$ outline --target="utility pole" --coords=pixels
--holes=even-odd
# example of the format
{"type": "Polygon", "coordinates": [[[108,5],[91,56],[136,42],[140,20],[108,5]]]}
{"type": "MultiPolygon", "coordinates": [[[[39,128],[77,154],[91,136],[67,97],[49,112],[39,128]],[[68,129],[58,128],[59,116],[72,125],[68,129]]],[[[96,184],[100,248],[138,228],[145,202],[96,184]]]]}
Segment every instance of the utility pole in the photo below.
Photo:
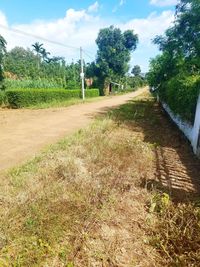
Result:
{"type": "Polygon", "coordinates": [[[84,101],[85,97],[85,93],[84,82],[84,77],[83,62],[83,51],[81,46],[80,48],[80,52],[81,66],[81,73],[80,74],[82,86],[82,98],[84,101]]]}

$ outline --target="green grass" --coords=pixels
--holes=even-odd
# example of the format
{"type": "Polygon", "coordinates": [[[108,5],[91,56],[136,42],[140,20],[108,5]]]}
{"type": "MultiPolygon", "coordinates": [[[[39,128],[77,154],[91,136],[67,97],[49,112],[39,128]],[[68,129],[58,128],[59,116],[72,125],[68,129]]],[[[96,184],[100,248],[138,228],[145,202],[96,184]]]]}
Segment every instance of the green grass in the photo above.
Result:
{"type": "Polygon", "coordinates": [[[90,103],[103,100],[106,97],[96,97],[92,98],[86,98],[85,100],[79,99],[69,99],[65,101],[53,101],[49,103],[40,103],[32,106],[26,107],[29,109],[43,109],[52,108],[67,107],[73,105],[79,104],[90,103]]]}

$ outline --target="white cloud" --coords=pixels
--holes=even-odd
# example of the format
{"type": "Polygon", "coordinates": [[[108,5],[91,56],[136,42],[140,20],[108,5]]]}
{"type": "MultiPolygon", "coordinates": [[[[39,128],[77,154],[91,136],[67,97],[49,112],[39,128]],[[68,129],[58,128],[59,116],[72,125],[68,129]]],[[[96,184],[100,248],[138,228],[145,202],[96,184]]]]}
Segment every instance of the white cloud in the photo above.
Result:
{"type": "Polygon", "coordinates": [[[118,11],[118,9],[124,5],[125,5],[126,1],[127,0],[120,0],[120,2],[113,8],[112,12],[114,13],[118,11]]]}
{"type": "Polygon", "coordinates": [[[126,2],[126,0],[120,0],[119,6],[123,6],[126,2]]]}
{"type": "MultiPolygon", "coordinates": [[[[62,43],[70,46],[79,47],[81,46],[91,53],[95,59],[96,49],[95,41],[98,35],[99,29],[113,25],[115,25],[123,30],[129,29],[133,29],[139,36],[140,43],[137,50],[133,54],[132,64],[138,64],[143,67],[143,71],[147,70],[149,58],[154,56],[158,51],[155,46],[150,42],[155,35],[162,34],[168,28],[173,20],[174,16],[173,11],[165,11],[160,14],[152,13],[147,18],[135,19],[130,20],[125,23],[117,23],[111,19],[104,19],[96,15],[90,13],[88,9],[80,10],[68,9],[64,17],[51,21],[36,20],[29,24],[8,25],[8,23],[5,15],[0,10],[0,25],[9,26],[31,34],[62,43]]],[[[72,58],[76,61],[79,57],[79,51],[75,49],[70,49],[45,42],[33,37],[21,35],[17,33],[10,32],[4,29],[1,29],[1,34],[6,38],[8,45],[8,50],[16,46],[31,47],[31,44],[37,41],[44,43],[44,47],[53,55],[66,57],[67,61],[71,62],[72,58]]],[[[86,60],[90,60],[88,57],[86,60]]]]}
{"type": "Polygon", "coordinates": [[[0,25],[7,26],[8,26],[8,25],[7,19],[5,15],[1,10],[0,12],[0,25]]]}
{"type": "Polygon", "coordinates": [[[99,5],[98,1],[95,2],[95,3],[90,6],[89,5],[88,12],[97,12],[100,6],[99,5]]]}
{"type": "Polygon", "coordinates": [[[150,58],[155,57],[155,55],[159,52],[155,45],[152,44],[152,40],[156,35],[160,35],[164,34],[165,30],[171,26],[173,21],[174,21],[174,13],[171,11],[165,11],[160,14],[153,13],[148,16],[147,18],[141,19],[134,19],[129,21],[121,26],[122,30],[130,29],[134,30],[134,32],[138,34],[139,38],[139,44],[137,49],[133,54],[132,60],[131,64],[133,65],[137,64],[142,66],[143,71],[144,71],[148,70],[149,60],[150,58]]]}
{"type": "Polygon", "coordinates": [[[172,6],[177,4],[178,2],[178,0],[150,0],[150,4],[153,5],[163,7],[168,6],[172,6]]]}
{"type": "Polygon", "coordinates": [[[124,28],[129,29],[133,29],[139,36],[140,42],[141,42],[147,45],[151,43],[151,39],[156,35],[159,35],[164,33],[167,28],[171,25],[174,20],[174,13],[171,11],[163,11],[162,13],[158,15],[157,13],[151,13],[147,18],[141,19],[134,19],[129,21],[122,26],[124,28]]]}
{"type": "MultiPolygon", "coordinates": [[[[56,19],[58,20],[48,21],[36,20],[29,24],[20,24],[8,25],[6,22],[5,15],[0,11],[0,24],[2,24],[21,31],[50,40],[62,43],[66,45],[77,47],[83,46],[84,47],[93,50],[95,49],[95,40],[98,33],[99,29],[106,25],[96,16],[91,15],[88,10],[78,10],[70,9],[66,11],[66,15],[62,18],[56,19]]],[[[72,58],[76,60],[79,56],[79,51],[75,49],[70,49],[49,43],[30,36],[26,36],[16,33],[10,32],[4,29],[1,29],[1,33],[5,38],[7,40],[8,46],[7,45],[8,50],[16,46],[31,47],[31,43],[32,44],[37,41],[43,43],[47,50],[51,52],[52,55],[57,55],[66,57],[69,62],[72,58]]]]}

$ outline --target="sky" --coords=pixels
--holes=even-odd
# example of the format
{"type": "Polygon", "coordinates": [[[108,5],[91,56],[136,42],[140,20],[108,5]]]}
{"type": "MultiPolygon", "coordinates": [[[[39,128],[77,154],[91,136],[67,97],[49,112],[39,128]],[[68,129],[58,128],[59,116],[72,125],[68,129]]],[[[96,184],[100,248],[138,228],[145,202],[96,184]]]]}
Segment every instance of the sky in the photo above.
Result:
{"type": "Polygon", "coordinates": [[[123,31],[130,29],[139,35],[139,44],[137,49],[132,55],[130,66],[140,65],[143,72],[148,71],[149,60],[157,55],[159,52],[156,46],[152,44],[152,39],[157,35],[163,34],[167,28],[171,25],[174,19],[174,11],[177,0],[86,0],[82,1],[72,0],[8,0],[0,0],[0,34],[7,40],[7,49],[9,50],[16,46],[30,47],[34,42],[38,41],[43,44],[46,49],[51,52],[52,56],[64,56],[68,62],[79,60],[79,47],[82,46],[85,51],[84,58],[87,62],[94,60],[96,55],[97,47],[95,43],[99,30],[112,25],[119,28],[123,31]],[[64,44],[66,47],[50,43],[35,37],[14,32],[7,29],[16,29],[52,41],[64,44]]]}

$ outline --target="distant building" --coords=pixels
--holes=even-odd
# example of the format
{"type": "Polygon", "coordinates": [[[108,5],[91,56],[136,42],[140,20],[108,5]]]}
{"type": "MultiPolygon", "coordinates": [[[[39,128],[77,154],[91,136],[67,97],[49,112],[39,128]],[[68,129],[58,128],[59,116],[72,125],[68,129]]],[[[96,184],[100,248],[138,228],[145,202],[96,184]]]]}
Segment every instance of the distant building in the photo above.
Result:
{"type": "Polygon", "coordinates": [[[85,80],[87,87],[91,87],[93,84],[93,79],[91,78],[87,78],[89,79],[85,79],[85,80]]]}

